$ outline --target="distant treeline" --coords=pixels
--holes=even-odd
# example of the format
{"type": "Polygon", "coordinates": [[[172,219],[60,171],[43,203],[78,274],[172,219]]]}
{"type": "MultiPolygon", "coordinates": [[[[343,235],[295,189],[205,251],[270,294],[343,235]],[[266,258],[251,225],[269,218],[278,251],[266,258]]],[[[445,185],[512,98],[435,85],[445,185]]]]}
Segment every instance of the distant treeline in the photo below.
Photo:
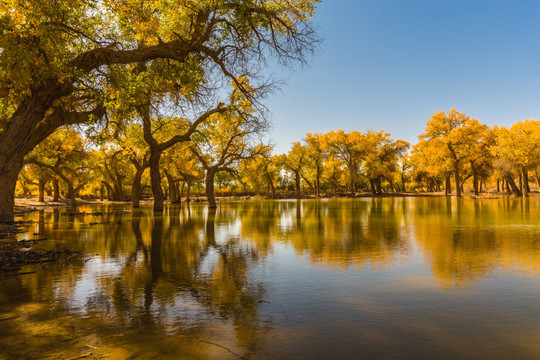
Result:
{"type": "MultiPolygon", "coordinates": [[[[448,112],[437,112],[428,120],[424,133],[419,136],[419,142],[411,147],[407,141],[392,139],[386,131],[348,132],[338,130],[325,133],[307,133],[303,140],[293,143],[289,152],[281,155],[273,154],[272,147],[252,137],[262,129],[248,127],[241,121],[217,114],[207,123],[200,125],[200,129],[190,142],[179,143],[163,152],[158,167],[162,189],[172,203],[188,200],[195,194],[214,198],[216,190],[220,196],[302,197],[380,195],[387,193],[424,192],[443,192],[460,196],[467,190],[478,196],[482,192],[506,192],[526,197],[531,190],[531,177],[540,188],[540,121],[528,120],[517,122],[509,128],[495,126],[491,128],[453,109],[448,112]]],[[[26,158],[26,164],[20,174],[17,191],[25,196],[37,191],[42,202],[46,193],[52,195],[54,201],[58,201],[61,195],[74,201],[79,196],[121,201],[131,200],[137,207],[142,196],[151,197],[150,152],[140,125],[134,124],[113,135],[103,131],[93,136],[84,136],[71,127],[60,129],[35,148],[26,158]]],[[[160,119],[162,125],[155,131],[158,137],[172,136],[183,119],[160,119]]]]}

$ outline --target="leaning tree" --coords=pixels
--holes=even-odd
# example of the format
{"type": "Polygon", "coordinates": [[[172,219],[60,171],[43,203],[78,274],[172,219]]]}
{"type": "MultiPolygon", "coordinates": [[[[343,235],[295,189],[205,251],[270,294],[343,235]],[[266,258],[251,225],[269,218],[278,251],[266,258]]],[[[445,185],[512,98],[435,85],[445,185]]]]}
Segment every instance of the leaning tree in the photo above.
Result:
{"type": "MultiPolygon", "coordinates": [[[[25,156],[40,142],[62,125],[93,122],[102,117],[112,108],[119,94],[108,85],[113,69],[135,64],[146,65],[158,61],[168,64],[186,64],[185,71],[202,69],[205,73],[213,72],[234,81],[241,76],[253,79],[260,73],[267,58],[277,58],[282,64],[302,63],[317,44],[317,39],[309,21],[319,0],[187,0],[153,1],[115,0],[47,0],[39,1],[5,0],[0,3],[0,124],[0,222],[13,222],[14,195],[17,178],[25,156]]],[[[182,76],[178,76],[178,85],[182,89],[182,76]]]]}

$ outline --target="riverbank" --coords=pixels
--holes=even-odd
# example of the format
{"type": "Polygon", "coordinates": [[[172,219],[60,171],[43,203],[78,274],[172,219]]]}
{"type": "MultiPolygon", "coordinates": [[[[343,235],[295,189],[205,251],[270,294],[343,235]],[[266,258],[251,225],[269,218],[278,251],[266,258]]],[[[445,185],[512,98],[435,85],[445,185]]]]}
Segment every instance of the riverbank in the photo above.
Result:
{"type": "MultiPolygon", "coordinates": [[[[19,216],[25,213],[47,209],[62,208],[72,207],[69,199],[61,199],[54,203],[51,196],[45,196],[45,202],[39,202],[38,197],[33,195],[25,197],[16,197],[15,202],[15,216],[19,216]]],[[[444,192],[411,192],[385,193],[377,196],[367,192],[365,193],[357,193],[354,198],[373,198],[396,197],[439,197],[446,196],[444,192]]],[[[106,205],[113,204],[122,204],[127,206],[131,206],[130,201],[113,201],[94,199],[76,199],[77,206],[92,204],[102,204],[106,205]]],[[[217,201],[232,200],[254,200],[271,199],[270,197],[257,195],[232,195],[228,196],[216,196],[217,201]]],[[[512,195],[505,193],[490,193],[475,194],[469,193],[463,194],[463,198],[486,199],[495,199],[512,195]]],[[[326,194],[320,197],[322,199],[348,198],[351,196],[343,195],[333,196],[330,194],[326,194]]],[[[197,197],[193,197],[191,201],[196,202],[206,202],[206,197],[201,196],[197,197]]],[[[291,195],[290,194],[278,194],[277,199],[294,199],[294,197],[286,196],[281,195],[291,195]]],[[[141,205],[153,203],[151,198],[139,201],[141,205]]],[[[312,195],[306,195],[302,199],[317,199],[312,195]]],[[[538,196],[540,193],[531,192],[529,196],[538,196]]]]}

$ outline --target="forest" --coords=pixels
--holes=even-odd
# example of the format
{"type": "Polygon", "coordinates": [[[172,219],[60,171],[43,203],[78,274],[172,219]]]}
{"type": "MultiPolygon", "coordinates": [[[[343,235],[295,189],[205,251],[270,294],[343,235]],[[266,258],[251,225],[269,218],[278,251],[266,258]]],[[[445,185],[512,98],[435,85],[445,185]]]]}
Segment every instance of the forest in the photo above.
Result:
{"type": "Polygon", "coordinates": [[[486,191],[503,191],[526,197],[530,192],[532,176],[539,185],[539,122],[531,120],[517,122],[511,127],[489,127],[454,109],[435,113],[428,121],[418,143],[412,146],[406,141],[393,139],[385,130],[351,131],[336,130],[325,133],[308,133],[285,154],[276,154],[267,138],[270,122],[265,100],[281,83],[265,73],[270,63],[288,68],[306,63],[322,42],[310,22],[318,1],[227,1],[223,0],[142,2],[133,0],[29,2],[9,0],[0,5],[0,175],[0,222],[12,222],[16,195],[38,194],[40,202],[44,202],[46,193],[55,203],[62,197],[75,204],[78,197],[130,202],[137,208],[141,199],[152,198],[154,210],[162,210],[165,200],[174,203],[204,197],[211,208],[216,206],[216,196],[310,197],[419,192],[455,192],[457,197],[470,190],[476,195],[486,191]]]}
{"type": "MultiPolygon", "coordinates": [[[[274,198],[356,196],[363,194],[380,195],[387,193],[440,192],[461,196],[465,190],[477,195],[483,192],[505,192],[526,197],[531,191],[530,176],[539,187],[540,147],[540,121],[528,120],[518,122],[510,127],[488,126],[453,109],[448,112],[438,112],[430,118],[418,143],[412,146],[404,140],[394,140],[384,130],[363,132],[338,130],[325,133],[307,133],[304,139],[294,143],[287,154],[274,154],[272,146],[260,141],[266,128],[260,124],[254,126],[237,118],[214,114],[200,124],[190,141],[178,143],[164,151],[155,171],[159,174],[159,187],[171,203],[190,201],[193,195],[207,197],[210,206],[216,206],[215,196],[253,195],[274,198]]],[[[61,128],[38,145],[25,158],[23,169],[19,175],[18,193],[25,195],[39,192],[39,201],[44,202],[46,192],[56,203],[61,195],[75,203],[77,197],[106,199],[110,201],[129,201],[138,208],[141,198],[152,198],[150,162],[151,146],[144,140],[142,125],[134,123],[117,133],[100,132],[87,137],[72,127],[61,128]]],[[[158,143],[175,135],[185,125],[185,118],[166,118],[153,120],[153,135],[158,143]]]]}

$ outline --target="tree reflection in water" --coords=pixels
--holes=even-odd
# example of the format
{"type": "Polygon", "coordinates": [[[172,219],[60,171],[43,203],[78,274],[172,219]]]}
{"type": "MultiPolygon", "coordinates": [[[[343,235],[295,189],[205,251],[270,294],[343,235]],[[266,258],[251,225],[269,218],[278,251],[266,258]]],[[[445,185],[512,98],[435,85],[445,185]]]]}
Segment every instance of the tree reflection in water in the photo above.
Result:
{"type": "MultiPolygon", "coordinates": [[[[36,266],[36,274],[0,279],[0,349],[9,358],[72,358],[91,353],[93,357],[144,358],[234,359],[236,354],[249,358],[280,356],[328,356],[326,341],[340,348],[334,355],[352,354],[360,346],[369,348],[381,340],[387,349],[401,347],[426,352],[408,338],[431,338],[438,323],[425,323],[428,318],[436,318],[442,313],[416,307],[419,300],[454,305],[456,300],[448,289],[473,289],[477,282],[506,272],[540,279],[540,249],[538,223],[540,216],[539,198],[484,200],[445,198],[387,198],[381,199],[222,202],[217,210],[208,210],[204,204],[187,204],[170,206],[156,216],[147,208],[131,212],[120,212],[121,208],[98,206],[78,209],[85,212],[101,211],[99,216],[66,214],[61,210],[27,215],[37,221],[30,232],[49,239],[39,245],[45,248],[67,248],[83,252],[85,256],[73,262],[36,266]]],[[[441,318],[440,322],[456,329],[470,314],[452,309],[454,316],[441,318]]],[[[487,342],[502,341],[498,333],[479,328],[491,337],[487,342]]],[[[469,304],[467,309],[481,309],[489,300],[469,304]]],[[[431,349],[450,350],[432,338],[431,349]]],[[[510,328],[504,338],[511,343],[513,334],[510,328]]],[[[526,350],[536,354],[532,341],[526,350]]],[[[455,349],[467,349],[466,340],[455,349]]],[[[524,304],[531,315],[537,310],[524,304]]],[[[470,337],[473,327],[462,331],[470,337]]],[[[495,284],[490,294],[498,291],[495,284]]]]}

